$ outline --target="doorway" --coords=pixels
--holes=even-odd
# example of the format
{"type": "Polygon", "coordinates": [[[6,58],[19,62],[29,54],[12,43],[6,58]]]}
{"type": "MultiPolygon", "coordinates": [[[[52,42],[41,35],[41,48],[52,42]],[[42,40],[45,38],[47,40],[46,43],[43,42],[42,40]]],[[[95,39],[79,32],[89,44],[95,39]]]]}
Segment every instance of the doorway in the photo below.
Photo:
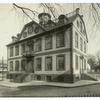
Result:
{"type": "Polygon", "coordinates": [[[34,73],[33,63],[33,59],[27,58],[27,66],[26,70],[27,72],[34,73]]]}

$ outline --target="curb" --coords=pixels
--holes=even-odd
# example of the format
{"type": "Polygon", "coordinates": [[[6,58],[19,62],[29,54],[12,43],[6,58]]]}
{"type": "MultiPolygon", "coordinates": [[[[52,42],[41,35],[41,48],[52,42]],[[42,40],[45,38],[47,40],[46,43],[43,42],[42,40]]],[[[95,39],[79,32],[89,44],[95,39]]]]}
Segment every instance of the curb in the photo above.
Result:
{"type": "Polygon", "coordinates": [[[93,83],[91,84],[86,84],[82,85],[70,86],[63,86],[51,85],[46,84],[48,85],[44,85],[46,86],[56,87],[63,88],[72,88],[83,87],[93,85],[100,84],[100,83],[93,83]]]}
{"type": "Polygon", "coordinates": [[[17,88],[19,86],[11,86],[0,84],[0,86],[4,87],[13,88],[17,88]]]}
{"type": "Polygon", "coordinates": [[[15,86],[11,85],[13,86],[10,85],[0,84],[0,86],[11,88],[18,88],[25,87],[38,86],[49,86],[54,87],[67,88],[74,88],[87,86],[92,85],[100,84],[100,82],[96,83],[92,83],[79,85],[66,86],[64,86],[57,84],[59,85],[52,84],[48,83],[50,84],[47,83],[38,85],[25,85],[19,86],[15,86]]]}
{"type": "Polygon", "coordinates": [[[100,83],[91,83],[87,84],[80,85],[68,86],[63,86],[50,84],[37,85],[32,85],[19,86],[17,87],[19,88],[23,87],[27,87],[28,86],[28,87],[35,86],[49,86],[53,87],[66,88],[72,88],[83,87],[87,86],[92,85],[100,84],[100,83]]]}

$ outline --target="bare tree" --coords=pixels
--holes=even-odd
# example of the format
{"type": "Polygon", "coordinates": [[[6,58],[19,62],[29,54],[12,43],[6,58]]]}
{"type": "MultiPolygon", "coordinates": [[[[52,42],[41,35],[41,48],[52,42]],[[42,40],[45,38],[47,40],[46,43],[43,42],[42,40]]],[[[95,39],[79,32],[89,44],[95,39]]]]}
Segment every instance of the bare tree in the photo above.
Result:
{"type": "MultiPolygon", "coordinates": [[[[92,25],[90,30],[92,31],[90,32],[89,37],[93,38],[91,37],[95,38],[96,34],[97,30],[99,30],[100,22],[100,3],[91,3],[89,4],[87,9],[89,9],[88,21],[91,20],[89,21],[93,23],[88,23],[92,25]],[[95,30],[96,32],[94,32],[95,30]],[[94,21],[91,21],[92,20],[94,21]]],[[[62,4],[54,3],[39,3],[39,7],[43,7],[41,8],[45,11],[43,12],[47,12],[50,13],[53,17],[54,19],[58,17],[59,13],[57,13],[58,7],[61,11],[63,9],[64,10],[62,6],[60,5],[62,4]]],[[[31,20],[37,20],[35,19],[39,13],[36,11],[29,8],[19,6],[18,4],[13,3],[13,7],[16,11],[17,10],[19,9],[23,14],[24,15],[31,20]],[[31,14],[32,15],[29,14],[30,12],[31,14]]],[[[84,5],[85,4],[79,3],[81,4],[76,4],[78,8],[79,6],[80,8],[80,10],[83,11],[84,5]]],[[[75,9],[74,7],[73,11],[75,9]]],[[[83,13],[84,15],[84,12],[83,13]]]]}
{"type": "Polygon", "coordinates": [[[35,16],[37,13],[38,15],[38,12],[34,10],[32,10],[28,8],[22,7],[14,3],[13,2],[13,7],[16,11],[16,9],[20,9],[23,13],[24,14],[29,18],[30,18],[32,21],[34,17],[31,17],[28,13],[29,11],[30,12],[35,16]],[[27,12],[27,11],[28,11],[28,12],[27,12]]]}
{"type": "MultiPolygon", "coordinates": [[[[55,7],[60,7],[58,8],[62,9],[61,5],[56,3],[55,4],[47,3],[41,3],[38,5],[44,9],[44,12],[52,13],[50,14],[55,18],[56,18],[58,14],[57,13],[57,8],[55,7]]],[[[25,15],[31,20],[35,19],[35,16],[40,13],[36,12],[38,11],[32,10],[30,8],[22,7],[17,4],[13,3],[13,7],[16,11],[18,9],[22,11],[24,15],[25,15]],[[34,17],[31,16],[27,13],[30,12],[31,12],[34,17]]]]}
{"type": "MultiPolygon", "coordinates": [[[[57,3],[53,4],[54,3],[41,3],[39,4],[41,8],[42,7],[44,10],[44,12],[48,12],[51,13],[54,18],[56,18],[57,14],[58,16],[57,11],[57,7],[60,7],[58,8],[63,9],[61,5],[57,3]]],[[[92,12],[91,15],[93,18],[95,22],[95,24],[99,22],[100,22],[100,3],[90,3],[89,8],[90,12],[92,12]]],[[[38,14],[38,12],[34,10],[29,9],[31,8],[22,7],[17,4],[13,3],[13,8],[16,9],[20,9],[23,13],[24,14],[32,20],[34,19],[27,13],[30,12],[34,15],[38,14]]],[[[82,11],[82,6],[83,6],[85,5],[80,3],[80,8],[82,11]]]]}

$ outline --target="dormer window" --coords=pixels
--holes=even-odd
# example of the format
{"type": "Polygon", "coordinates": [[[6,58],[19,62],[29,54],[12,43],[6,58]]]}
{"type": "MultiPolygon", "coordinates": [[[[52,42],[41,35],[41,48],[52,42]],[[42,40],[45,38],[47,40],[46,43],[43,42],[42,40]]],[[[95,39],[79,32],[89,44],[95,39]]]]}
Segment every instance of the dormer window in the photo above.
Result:
{"type": "Polygon", "coordinates": [[[24,32],[23,35],[24,38],[27,37],[27,32],[24,32]]]}
{"type": "Polygon", "coordinates": [[[33,30],[33,28],[34,27],[30,26],[28,28],[28,34],[32,34],[33,30]]]}
{"type": "Polygon", "coordinates": [[[58,24],[62,25],[63,24],[67,23],[68,21],[68,17],[67,19],[65,15],[61,15],[57,18],[59,19],[58,24]]]}
{"type": "Polygon", "coordinates": [[[34,32],[37,33],[39,32],[39,27],[37,27],[39,26],[35,27],[34,32]]]}
{"type": "Polygon", "coordinates": [[[51,21],[51,15],[48,13],[41,13],[38,15],[39,21],[40,24],[41,22],[41,25],[47,24],[50,19],[51,21]]]}

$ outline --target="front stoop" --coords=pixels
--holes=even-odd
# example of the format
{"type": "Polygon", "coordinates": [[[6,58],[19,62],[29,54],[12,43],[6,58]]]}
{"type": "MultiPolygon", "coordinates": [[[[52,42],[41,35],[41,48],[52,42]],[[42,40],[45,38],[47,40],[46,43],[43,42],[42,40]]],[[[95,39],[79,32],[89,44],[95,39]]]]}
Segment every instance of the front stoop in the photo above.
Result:
{"type": "Polygon", "coordinates": [[[95,75],[86,73],[82,73],[81,78],[83,80],[89,80],[98,81],[97,77],[95,75]]]}
{"type": "Polygon", "coordinates": [[[33,79],[34,74],[32,73],[25,73],[21,75],[20,75],[15,79],[14,80],[19,83],[28,82],[32,81],[33,79]]]}
{"type": "MultiPolygon", "coordinates": [[[[16,76],[12,78],[8,77],[7,77],[10,81],[11,82],[19,83],[28,82],[32,81],[34,76],[34,73],[21,73],[19,74],[16,75],[18,76],[14,75],[16,76]]],[[[8,75],[9,77],[9,74],[8,75]]]]}

